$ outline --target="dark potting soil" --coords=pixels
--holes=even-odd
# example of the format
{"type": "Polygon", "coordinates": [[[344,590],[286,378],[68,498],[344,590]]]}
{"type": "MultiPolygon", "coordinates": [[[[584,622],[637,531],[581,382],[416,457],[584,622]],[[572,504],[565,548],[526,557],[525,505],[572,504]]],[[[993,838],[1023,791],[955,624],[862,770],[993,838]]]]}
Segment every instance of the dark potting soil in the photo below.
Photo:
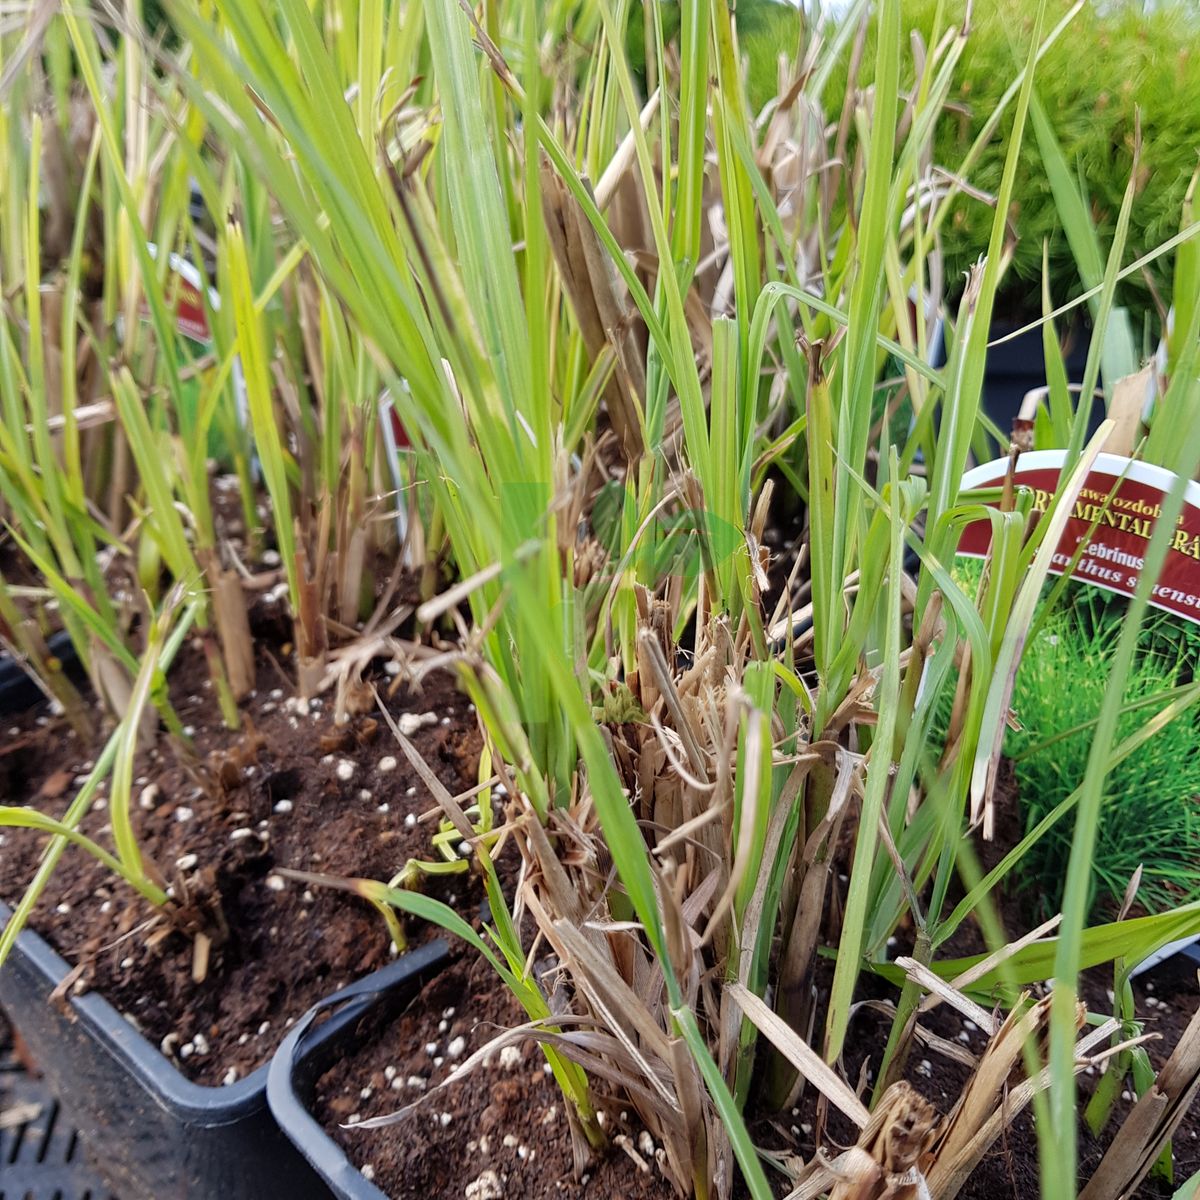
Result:
{"type": "MultiPolygon", "coordinates": [[[[506,1068],[499,1060],[434,1095],[429,1092],[454,1066],[500,1031],[522,1021],[523,1014],[487,965],[468,954],[430,983],[406,1012],[382,1030],[369,1029],[361,1049],[343,1058],[317,1082],[316,1116],[354,1162],[392,1200],[430,1200],[480,1194],[522,1200],[559,1195],[589,1197],[665,1197],[671,1193],[656,1172],[644,1176],[625,1155],[613,1152],[576,1182],[562,1097],[532,1043],[522,1047],[520,1060],[506,1068]],[[359,1122],[396,1111],[427,1095],[421,1106],[399,1123],[379,1129],[362,1129],[359,1122]]],[[[1004,1131],[959,1193],[961,1200],[1025,1200],[1039,1194],[1037,1137],[1029,1108],[1004,1131]]],[[[809,1086],[796,1109],[756,1120],[753,1132],[760,1144],[810,1159],[816,1147],[815,1130],[821,1127],[816,1092],[809,1086]]],[[[904,1076],[942,1115],[949,1112],[971,1073],[968,1066],[917,1046],[904,1076]]],[[[841,1068],[847,1078],[870,1084],[889,1030],[887,1018],[865,1007],[855,1015],[841,1068]]],[[[1178,986],[1191,987],[1191,1001],[1198,1002],[1195,983],[1178,978],[1180,968],[1163,965],[1146,982],[1138,981],[1139,1011],[1152,1011],[1163,1037],[1150,1054],[1157,1067],[1166,1060],[1189,1014],[1186,1002],[1163,1011],[1146,1010],[1145,999],[1178,986]]],[[[1147,1179],[1137,1193],[1146,1198],[1170,1197],[1178,1183],[1200,1168],[1200,1114],[1193,1112],[1175,1137],[1175,1184],[1147,1179]]],[[[925,1029],[978,1053],[985,1036],[944,1004],[922,1019],[925,1029]]],[[[1109,1129],[1096,1140],[1080,1126],[1081,1179],[1087,1179],[1131,1103],[1119,1099],[1109,1129]]],[[[831,1156],[854,1143],[856,1131],[833,1109],[825,1117],[823,1144],[831,1156]]],[[[1086,1097],[1095,1078],[1082,1076],[1079,1090],[1086,1097]]],[[[624,1129],[636,1147],[639,1129],[624,1129]]],[[[789,1188],[775,1175],[781,1197],[789,1188]]]]}
{"type": "MultiPolygon", "coordinates": [[[[527,1019],[511,993],[485,961],[468,951],[426,986],[406,1011],[340,1061],[317,1082],[315,1114],[356,1165],[392,1200],[449,1200],[466,1196],[494,1200],[546,1200],[553,1197],[586,1197],[598,1200],[665,1200],[675,1194],[658,1171],[651,1151],[644,1171],[615,1144],[577,1180],[574,1175],[571,1140],[562,1097],[540,1051],[531,1041],[499,1054],[464,1079],[433,1094],[432,1090],[454,1067],[502,1031],[527,1019]],[[394,1112],[423,1096],[429,1097],[402,1122],[374,1130],[355,1127],[359,1121],[394,1112]]],[[[635,1150],[644,1132],[617,1105],[606,1113],[608,1131],[626,1134],[635,1150]]]]}
{"type": "MultiPolygon", "coordinates": [[[[1165,961],[1133,981],[1136,1010],[1147,1032],[1160,1035],[1146,1047],[1156,1071],[1166,1062],[1200,1002],[1200,987],[1195,966],[1178,957],[1165,961]]],[[[1027,1200],[1040,1194],[1037,1131],[1030,1105],[1004,1130],[959,1192],[959,1200],[1027,1200]]],[[[758,1115],[751,1130],[760,1146],[799,1155],[808,1162],[820,1142],[832,1157],[855,1143],[858,1130],[832,1106],[819,1112],[818,1093],[809,1085],[793,1111],[758,1115]]],[[[870,1095],[890,1030],[891,1017],[862,1003],[852,1015],[839,1072],[866,1099],[870,1095]]],[[[972,1073],[971,1067],[915,1043],[902,1076],[944,1116],[950,1111],[972,1073]]],[[[1139,1200],[1168,1200],[1181,1182],[1200,1170],[1200,1100],[1194,1103],[1173,1139],[1174,1182],[1150,1177],[1138,1187],[1139,1200]]],[[[995,838],[991,843],[977,842],[976,849],[984,871],[995,865],[1024,835],[1011,771],[1004,763],[998,785],[995,838]]],[[[931,1033],[977,1054],[984,1049],[985,1035],[945,1003],[921,1017],[921,1025],[931,1033]]],[[[1080,1184],[1088,1180],[1135,1099],[1126,1093],[1117,1098],[1108,1126],[1095,1139],[1081,1119],[1079,1127],[1080,1184]]],[[[1040,922],[1017,888],[997,895],[997,913],[1010,938],[1018,937],[1040,922]]],[[[1111,967],[1086,972],[1081,983],[1082,994],[1092,1013],[1111,1013],[1111,967]]],[[[946,958],[983,952],[984,943],[976,925],[968,919],[938,955],[946,958]]],[[[820,1038],[833,971],[831,962],[819,958],[816,967],[816,990],[820,1000],[813,1029],[820,1038]]],[[[880,978],[864,971],[855,1000],[895,1000],[897,991],[880,978]]],[[[1084,1073],[1077,1078],[1080,1115],[1100,1076],[1084,1073]]],[[[888,957],[911,952],[912,931],[901,928],[888,957]]]]}
{"type": "MultiPolygon", "coordinates": [[[[604,1160],[582,1183],[574,1182],[569,1137],[557,1088],[543,1070],[541,1054],[530,1045],[510,1072],[497,1062],[430,1098],[402,1123],[373,1131],[349,1124],[394,1111],[422,1096],[451,1069],[450,1044],[462,1036],[464,1057],[502,1029],[520,1022],[524,1016],[487,965],[468,956],[433,982],[403,1016],[372,1036],[318,1081],[317,1116],[352,1158],[394,1200],[487,1194],[493,1171],[504,1200],[565,1194],[604,1197],[658,1195],[638,1189],[665,1185],[654,1175],[643,1177],[624,1156],[604,1160]],[[465,1190],[480,1181],[476,1194],[465,1190]]],[[[959,1193],[961,1200],[1023,1200],[1039,1194],[1038,1144],[1031,1106],[1003,1131],[959,1193]]],[[[1137,1008],[1147,1031],[1161,1035],[1146,1047],[1156,1070],[1165,1063],[1200,1001],[1195,968],[1176,957],[1133,981],[1137,1008]]],[[[754,1138],[763,1146],[810,1159],[819,1143],[832,1155],[854,1143],[857,1131],[833,1108],[820,1114],[817,1093],[809,1086],[794,1109],[783,1113],[751,1114],[754,1138]]],[[[887,1039],[890,1018],[864,1005],[853,1016],[840,1073],[868,1095],[887,1039]]],[[[943,1115],[950,1112],[972,1072],[970,1066],[916,1045],[903,1075],[943,1115]]],[[[1173,1139],[1174,1183],[1154,1177],[1141,1183],[1137,1195],[1152,1200],[1171,1198],[1178,1184],[1200,1169],[1200,1103],[1190,1111],[1173,1139]]],[[[923,1017],[922,1025],[932,1033],[978,1054],[984,1047],[984,1034],[945,1004],[923,1017]]],[[[1134,1100],[1121,1095],[1107,1128],[1095,1139],[1081,1121],[1079,1132],[1080,1180],[1089,1178],[1134,1100]]],[[[996,843],[979,848],[988,867],[1020,836],[1015,793],[1006,785],[998,798],[996,843]]],[[[1093,1012],[1109,1011],[1110,976],[1101,969],[1084,977],[1084,994],[1093,1012]]],[[[1000,896],[1000,917],[1013,937],[1032,927],[1018,895],[1000,896]]],[[[894,998],[895,992],[877,977],[864,974],[857,999],[894,998]]],[[[969,921],[946,954],[973,953],[983,945],[969,921]]],[[[818,993],[827,997],[833,968],[822,958],[817,965],[818,993]]],[[[1079,1076],[1080,1113],[1099,1076],[1079,1076]]],[[[821,1029],[825,1012],[818,1011],[815,1029],[821,1029]]],[[[779,1195],[789,1190],[776,1174],[779,1195]]],[[[639,1130],[628,1129],[635,1145],[639,1130]]]]}
{"type": "MultiPolygon", "coordinates": [[[[390,960],[389,934],[376,910],[355,896],[283,879],[278,868],[389,879],[411,858],[435,859],[430,840],[437,823],[416,821],[436,805],[378,714],[353,716],[348,725],[334,726],[331,696],[298,705],[279,663],[285,660],[256,627],[259,689],[242,707],[247,719],[244,731],[227,731],[221,724],[201,655],[189,647],[169,676],[172,699],[181,721],[192,728],[197,762],[182,761],[163,736],[135,767],[134,820],[142,848],[177,894],[218,909],[229,933],[213,946],[206,978],[193,983],[193,942],[181,933],[167,931],[151,906],[81,850],[68,848],[33,914],[32,924],[79,972],[73,986],[101,991],[154,1045],[161,1045],[187,1076],[202,1084],[232,1083],[269,1059],[287,1026],[328,993],[390,960]]],[[[100,748],[82,745],[67,724],[42,710],[0,725],[0,796],[13,805],[30,802],[54,816],[65,810],[100,748]]],[[[391,714],[421,717],[412,741],[452,794],[474,786],[480,744],[474,715],[447,675],[433,674],[416,691],[400,686],[387,702],[391,714]]],[[[9,829],[0,836],[0,899],[18,900],[36,869],[46,838],[30,831],[9,829]]],[[[429,880],[426,890],[467,913],[476,911],[483,890],[464,873],[429,880]]],[[[84,832],[110,846],[105,786],[83,825],[84,832]]],[[[385,697],[397,681],[379,670],[373,679],[385,697]]],[[[407,933],[417,943],[434,932],[414,921],[407,933]]]]}
{"type": "MultiPolygon", "coordinates": [[[[1040,1194],[1037,1133],[1031,1104],[1001,1134],[959,1192],[959,1200],[1027,1200],[1040,1194]]],[[[1146,1031],[1162,1035],[1146,1047],[1157,1071],[1165,1063],[1200,1000],[1195,971],[1183,968],[1179,959],[1161,965],[1133,982],[1138,1015],[1146,1021],[1146,1031]],[[1160,992],[1166,1007],[1157,1007],[1160,992]]],[[[971,1067],[916,1044],[903,1075],[943,1116],[950,1111],[972,1073],[971,1067]]],[[[853,1018],[840,1071],[852,1082],[866,1077],[868,1094],[889,1032],[890,1018],[864,1007],[853,1018]]],[[[1173,1139],[1174,1182],[1149,1177],[1137,1189],[1138,1200],[1169,1200],[1181,1182],[1200,1170],[1200,1104],[1194,1104],[1173,1139]]],[[[1079,1185],[1089,1179],[1134,1101],[1132,1095],[1118,1097],[1109,1124],[1096,1139],[1081,1119],[1078,1130],[1079,1185]]],[[[985,1047],[985,1035],[944,1003],[920,1019],[926,1030],[977,1054],[985,1047]]],[[[816,1098],[810,1087],[797,1113],[789,1120],[803,1131],[797,1145],[807,1160],[814,1146],[810,1132],[818,1123],[816,1098]]],[[[831,1154],[855,1141],[855,1130],[834,1110],[830,1110],[826,1145],[831,1154]]],[[[1079,1113],[1083,1111],[1099,1076],[1085,1073],[1078,1077],[1079,1113]]],[[[874,991],[870,980],[864,990],[874,991]]]]}

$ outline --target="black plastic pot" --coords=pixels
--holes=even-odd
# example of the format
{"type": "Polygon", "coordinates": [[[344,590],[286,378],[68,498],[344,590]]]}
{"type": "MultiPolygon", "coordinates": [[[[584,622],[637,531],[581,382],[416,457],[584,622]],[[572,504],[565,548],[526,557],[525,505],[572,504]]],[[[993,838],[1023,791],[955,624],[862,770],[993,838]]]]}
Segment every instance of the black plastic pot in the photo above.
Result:
{"type": "MultiPolygon", "coordinates": [[[[60,1002],[49,997],[68,975],[69,966],[41,937],[26,929],[0,973],[0,1003],[84,1139],[115,1191],[125,1200],[327,1200],[330,1192],[275,1122],[266,1102],[267,1064],[230,1086],[206,1087],[188,1080],[101,995],[91,993],[60,1002]]],[[[9,919],[10,910],[0,903],[0,926],[9,919]]]]}
{"type": "MultiPolygon", "coordinates": [[[[0,714],[21,713],[43,699],[43,694],[27,673],[9,653],[0,654],[0,714]]],[[[81,667],[69,634],[65,631],[60,631],[50,637],[46,648],[62,662],[69,677],[77,680],[81,675],[81,667]]]]}
{"type": "Polygon", "coordinates": [[[449,948],[444,941],[436,940],[411,951],[387,967],[351,985],[315,1006],[290,1032],[278,1048],[270,1067],[267,1091],[270,1107],[278,1125],[338,1200],[387,1200],[386,1196],[360,1173],[344,1152],[313,1117],[310,1110],[317,1079],[338,1060],[351,1053],[378,1030],[382,1022],[399,1012],[415,995],[422,983],[438,972],[449,960],[449,948]]]}
{"type": "MultiPolygon", "coordinates": [[[[1011,430],[1026,393],[1046,386],[1045,358],[1041,329],[1035,329],[988,349],[983,390],[983,405],[987,413],[1006,436],[1011,430]]],[[[1088,349],[1088,340],[1085,334],[1071,339],[1072,344],[1064,359],[1069,383],[1079,384],[1082,380],[1088,349]]],[[[998,320],[992,323],[988,338],[994,341],[1013,332],[1019,325],[998,320]]],[[[1098,405],[1093,408],[1091,425],[1096,428],[1103,416],[1098,405]]]]}

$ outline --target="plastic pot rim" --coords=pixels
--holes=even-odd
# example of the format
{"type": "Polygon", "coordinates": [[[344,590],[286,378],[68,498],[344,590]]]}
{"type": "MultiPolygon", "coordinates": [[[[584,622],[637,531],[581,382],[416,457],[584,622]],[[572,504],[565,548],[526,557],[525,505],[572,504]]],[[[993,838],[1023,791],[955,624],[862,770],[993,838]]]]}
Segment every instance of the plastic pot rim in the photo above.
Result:
{"type": "MultiPolygon", "coordinates": [[[[155,1102],[186,1122],[214,1126],[233,1123],[263,1107],[270,1059],[236,1082],[225,1085],[203,1085],[187,1079],[169,1059],[98,991],[67,998],[72,1013],[83,1023],[99,1046],[125,1066],[129,1073],[155,1102]]],[[[46,1003],[52,991],[62,983],[72,968],[36,931],[26,928],[18,936],[12,954],[22,956],[48,984],[46,1003]]],[[[0,901],[0,925],[11,919],[12,908],[0,901]]],[[[21,1013],[8,1013],[15,1027],[20,1030],[21,1013]]]]}
{"type": "Polygon", "coordinates": [[[294,1025],[277,1049],[268,1067],[267,1098],[270,1109],[282,1132],[337,1195],[348,1200],[387,1200],[387,1196],[357,1169],[342,1148],[316,1120],[295,1088],[295,1072],[307,1056],[331,1042],[347,1036],[361,1019],[399,987],[432,974],[446,965],[450,956],[449,945],[439,937],[409,951],[396,961],[319,1002],[294,1025]],[[318,1016],[335,1009],[322,1025],[313,1025],[318,1016]]]}

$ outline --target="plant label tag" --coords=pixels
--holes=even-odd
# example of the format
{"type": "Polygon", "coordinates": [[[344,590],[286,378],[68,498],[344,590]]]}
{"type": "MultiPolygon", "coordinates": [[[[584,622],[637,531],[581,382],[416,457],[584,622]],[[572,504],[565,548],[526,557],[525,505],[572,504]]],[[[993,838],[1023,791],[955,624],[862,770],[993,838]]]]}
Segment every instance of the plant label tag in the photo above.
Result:
{"type": "MultiPolygon", "coordinates": [[[[207,346],[213,340],[201,289],[203,281],[194,264],[172,252],[168,259],[169,272],[163,289],[169,303],[174,299],[174,313],[177,331],[180,336],[207,346]]],[[[143,320],[149,321],[151,317],[149,305],[143,295],[140,313],[143,320]]],[[[220,307],[220,298],[215,289],[209,289],[209,300],[215,309],[220,307]]],[[[157,258],[157,245],[147,243],[151,256],[157,258]]]]}
{"type": "MultiPolygon", "coordinates": [[[[165,285],[165,291],[168,301],[174,296],[176,329],[180,336],[208,348],[212,343],[212,334],[202,292],[203,280],[195,265],[176,253],[170,253],[168,257],[168,279],[165,285]]],[[[249,409],[244,376],[239,355],[233,361],[231,374],[235,397],[238,423],[244,429],[249,429],[249,409]]],[[[214,312],[221,308],[220,295],[216,288],[208,288],[208,302],[214,312]]],[[[140,314],[143,321],[150,321],[151,315],[148,303],[143,295],[140,314]]],[[[148,241],[147,248],[152,258],[158,259],[158,246],[148,241]]],[[[259,469],[256,454],[253,460],[255,472],[259,469]]]]}
{"type": "Polygon", "coordinates": [[[385,389],[380,396],[379,403],[381,420],[387,428],[385,434],[390,452],[394,454],[399,451],[411,449],[411,441],[396,410],[389,391],[385,389]]]}
{"type": "Polygon", "coordinates": [[[180,335],[194,341],[206,344],[211,341],[211,332],[199,289],[180,275],[174,281],[167,295],[174,291],[176,328],[180,335]]]}
{"type": "MultiPolygon", "coordinates": [[[[1074,580],[1131,598],[1144,566],[1144,557],[1165,497],[1174,482],[1174,475],[1159,467],[1102,452],[1084,484],[1052,560],[1051,572],[1060,575],[1070,572],[1074,580]],[[1083,548],[1072,571],[1071,564],[1082,544],[1083,548]]],[[[1150,598],[1151,605],[1200,625],[1200,485],[1190,481],[1164,566],[1150,598]]],[[[1026,452],[1019,457],[1013,475],[1014,484],[1033,491],[1035,513],[1044,513],[1053,501],[1066,454],[1061,449],[1026,452]]],[[[963,477],[963,490],[1002,487],[1009,469],[1008,457],[977,466],[963,477]]],[[[983,519],[967,525],[957,552],[967,557],[984,558],[990,545],[991,523],[983,519]]]]}

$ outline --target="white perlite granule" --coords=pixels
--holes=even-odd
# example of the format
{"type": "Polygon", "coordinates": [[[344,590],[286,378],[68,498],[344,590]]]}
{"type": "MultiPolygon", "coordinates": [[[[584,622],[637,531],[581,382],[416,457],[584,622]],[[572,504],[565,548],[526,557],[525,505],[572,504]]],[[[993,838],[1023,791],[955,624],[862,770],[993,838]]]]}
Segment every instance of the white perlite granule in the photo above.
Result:
{"type": "Polygon", "coordinates": [[[473,1181],[467,1184],[465,1190],[465,1200],[503,1200],[504,1190],[502,1182],[494,1169],[489,1168],[485,1170],[473,1181]]]}
{"type": "Polygon", "coordinates": [[[420,714],[405,713],[400,716],[398,723],[401,733],[408,738],[425,726],[438,724],[437,714],[430,712],[420,714]]]}

